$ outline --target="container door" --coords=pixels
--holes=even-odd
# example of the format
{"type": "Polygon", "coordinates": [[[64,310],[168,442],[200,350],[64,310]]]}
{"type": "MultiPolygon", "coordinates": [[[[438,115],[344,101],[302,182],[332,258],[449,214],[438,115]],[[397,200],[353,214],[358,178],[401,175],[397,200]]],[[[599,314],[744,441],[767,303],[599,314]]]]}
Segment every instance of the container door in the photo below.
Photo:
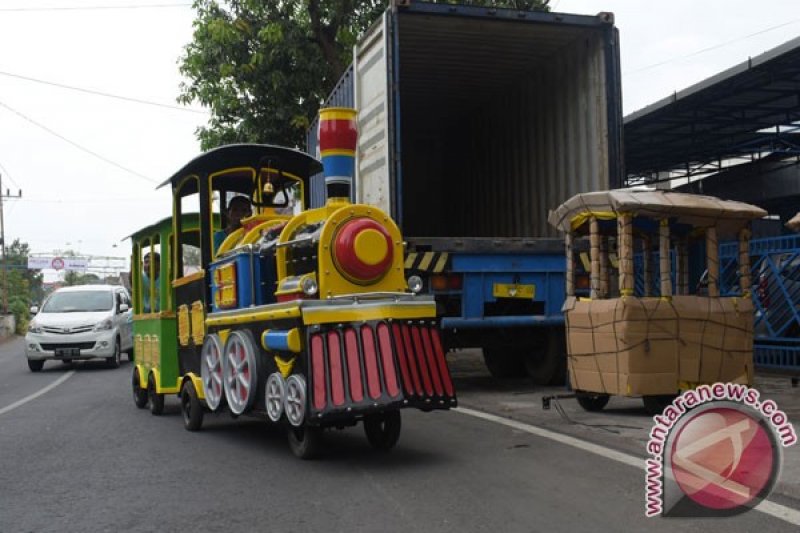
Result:
{"type": "Polygon", "coordinates": [[[392,99],[390,94],[392,65],[391,60],[391,10],[386,10],[379,23],[375,24],[354,49],[355,81],[355,106],[358,111],[358,137],[356,171],[356,200],[361,203],[374,205],[393,215],[399,223],[391,192],[394,176],[391,168],[392,140],[391,130],[392,114],[392,99]]]}

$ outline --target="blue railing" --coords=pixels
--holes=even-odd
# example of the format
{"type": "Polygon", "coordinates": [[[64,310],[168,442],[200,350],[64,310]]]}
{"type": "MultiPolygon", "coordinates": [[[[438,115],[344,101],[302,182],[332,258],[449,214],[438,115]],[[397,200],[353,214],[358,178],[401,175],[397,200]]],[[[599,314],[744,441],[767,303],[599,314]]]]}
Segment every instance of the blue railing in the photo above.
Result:
{"type": "MultiPolygon", "coordinates": [[[[755,343],[754,350],[756,367],[792,374],[800,374],[800,234],[778,237],[752,240],[750,246],[750,256],[752,284],[752,296],[755,310],[754,323],[755,343]]],[[[721,280],[721,292],[726,295],[738,291],[738,273],[737,269],[738,243],[725,243],[720,246],[721,280]]]]}

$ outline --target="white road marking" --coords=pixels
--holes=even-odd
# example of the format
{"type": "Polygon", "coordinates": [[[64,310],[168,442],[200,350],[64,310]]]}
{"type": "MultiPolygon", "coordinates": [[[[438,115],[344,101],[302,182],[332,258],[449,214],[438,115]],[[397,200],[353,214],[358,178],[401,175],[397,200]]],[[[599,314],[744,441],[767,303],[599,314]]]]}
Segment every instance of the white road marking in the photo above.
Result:
{"type": "MultiPolygon", "coordinates": [[[[621,452],[596,444],[525,423],[463,407],[458,407],[452,411],[459,413],[504,425],[511,428],[548,439],[610,459],[618,462],[644,470],[646,467],[645,460],[626,453],[621,452]]],[[[800,526],[800,511],[764,499],[755,509],[763,513],[774,517],[794,525],[800,526]]],[[[643,495],[645,488],[643,482],[642,487],[643,495]]]]}
{"type": "Polygon", "coordinates": [[[70,370],[58,379],[40,390],[5,407],[0,409],[0,416],[33,400],[42,395],[48,392],[61,384],[71,377],[75,372],[75,370],[70,370]]]}

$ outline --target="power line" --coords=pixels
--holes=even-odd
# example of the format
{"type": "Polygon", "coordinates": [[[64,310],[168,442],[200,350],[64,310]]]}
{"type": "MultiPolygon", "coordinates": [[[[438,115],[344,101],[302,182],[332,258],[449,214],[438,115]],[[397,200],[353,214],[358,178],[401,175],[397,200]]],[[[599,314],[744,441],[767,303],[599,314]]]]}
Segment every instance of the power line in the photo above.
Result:
{"type": "Polygon", "coordinates": [[[7,169],[2,165],[4,164],[0,163],[0,170],[2,170],[4,174],[4,176],[8,177],[11,182],[13,183],[16,188],[21,189],[21,188],[11,176],[7,169]]]}
{"type": "Polygon", "coordinates": [[[54,11],[80,11],[103,10],[117,10],[136,9],[159,8],[191,7],[193,3],[187,3],[148,4],[134,5],[106,5],[84,6],[63,6],[41,7],[28,7],[6,8],[0,8],[0,12],[31,12],[54,11]]]}
{"type": "Polygon", "coordinates": [[[126,96],[113,94],[95,90],[34,78],[27,76],[0,71],[0,75],[37,83],[99,96],[127,101],[142,104],[195,113],[200,114],[208,114],[208,111],[198,110],[181,106],[157,102],[126,96]]]}
{"type": "Polygon", "coordinates": [[[4,107],[13,113],[34,125],[80,150],[113,166],[140,178],[155,184],[157,181],[117,163],[79,144],[58,133],[29,117],[0,101],[0,107],[4,107]]]}
{"type": "Polygon", "coordinates": [[[629,75],[634,74],[648,70],[673,62],[689,58],[710,51],[756,36],[793,24],[800,21],[800,19],[793,19],[793,20],[761,30],[757,32],[723,42],[688,54],[683,56],[679,56],[623,73],[623,75],[629,75]]]}

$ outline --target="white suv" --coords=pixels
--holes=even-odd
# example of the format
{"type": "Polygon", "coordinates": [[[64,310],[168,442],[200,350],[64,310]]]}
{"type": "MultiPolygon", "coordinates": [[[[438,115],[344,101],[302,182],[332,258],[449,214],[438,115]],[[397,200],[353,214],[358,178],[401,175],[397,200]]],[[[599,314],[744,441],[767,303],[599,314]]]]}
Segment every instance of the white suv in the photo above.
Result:
{"type": "Polygon", "coordinates": [[[132,312],[129,295],[123,287],[104,285],[68,286],[57,290],[46,299],[40,310],[34,307],[30,310],[36,316],[31,320],[25,339],[25,352],[30,370],[36,372],[41,370],[46,360],[57,360],[68,363],[74,360],[100,358],[105,359],[109,367],[116,368],[121,364],[121,352],[127,352],[130,361],[133,347],[132,312]]]}

